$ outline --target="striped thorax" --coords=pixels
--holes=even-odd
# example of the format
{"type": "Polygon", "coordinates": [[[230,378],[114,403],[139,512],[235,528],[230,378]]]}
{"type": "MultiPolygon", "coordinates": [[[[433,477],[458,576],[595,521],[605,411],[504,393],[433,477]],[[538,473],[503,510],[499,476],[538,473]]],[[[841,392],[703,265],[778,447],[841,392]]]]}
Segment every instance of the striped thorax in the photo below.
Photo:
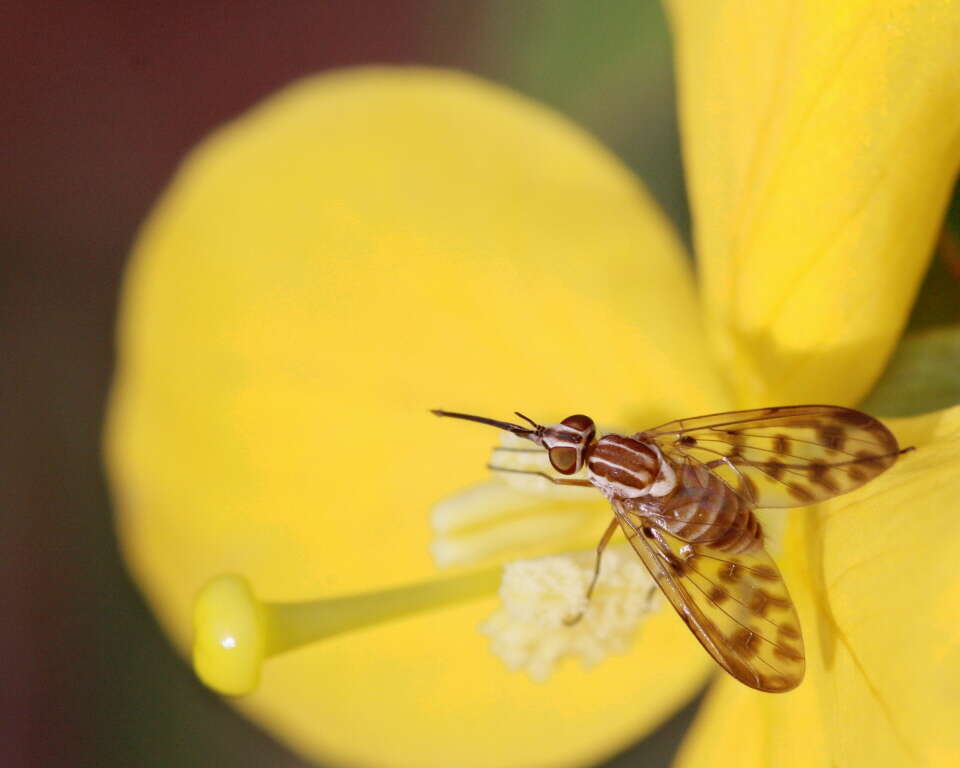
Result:
{"type": "Polygon", "coordinates": [[[676,488],[676,477],[672,468],[656,446],[620,435],[605,435],[589,448],[587,460],[588,478],[608,499],[617,498],[632,499],[644,496],[663,497],[676,488]]]}

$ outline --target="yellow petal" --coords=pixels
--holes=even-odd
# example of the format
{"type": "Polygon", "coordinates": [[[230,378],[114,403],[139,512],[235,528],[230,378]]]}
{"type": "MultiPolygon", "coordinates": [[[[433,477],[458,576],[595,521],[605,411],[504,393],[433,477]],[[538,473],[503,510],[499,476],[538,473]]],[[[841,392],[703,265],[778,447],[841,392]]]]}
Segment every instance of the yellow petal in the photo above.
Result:
{"type": "Polygon", "coordinates": [[[728,676],[718,678],[709,692],[682,744],[673,768],[701,768],[705,766],[720,768],[752,768],[762,766],[781,768],[808,768],[831,765],[825,746],[815,689],[804,684],[792,692],[784,694],[766,694],[754,691],[728,676]]]}
{"type": "MultiPolygon", "coordinates": [[[[200,587],[220,572],[243,574],[266,601],[300,600],[384,588],[431,577],[429,510],[437,500],[481,478],[492,431],[436,419],[426,410],[442,406],[506,417],[517,407],[545,421],[583,410],[603,423],[647,422],[728,406],[708,364],[690,275],[675,237],[635,179],[593,140],[558,116],[504,90],[455,73],[376,69],[341,73],[298,83],[217,134],[192,155],[140,237],[125,288],[118,377],[108,420],[108,459],[125,555],[165,627],[183,650],[189,642],[191,602],[200,587]]],[[[495,607],[492,599],[369,629],[288,654],[266,665],[260,691],[240,706],[308,756],[346,764],[406,766],[569,765],[596,760],[637,738],[694,690],[704,671],[705,656],[673,615],[652,619],[634,651],[589,674],[569,665],[542,687],[504,669],[475,628],[495,607]]]]}
{"type": "Polygon", "coordinates": [[[960,515],[960,407],[938,413],[890,423],[903,445],[917,445],[917,450],[901,458],[895,467],[850,499],[826,506],[817,526],[822,548],[822,575],[816,580],[828,597],[830,632],[825,632],[822,650],[831,684],[822,691],[832,702],[836,716],[826,719],[829,748],[845,765],[898,766],[911,764],[960,765],[960,696],[960,623],[957,618],[960,598],[960,515]]]}
{"type": "Polygon", "coordinates": [[[850,768],[960,765],[960,698],[960,632],[956,615],[960,601],[960,529],[956,504],[960,493],[960,407],[942,412],[890,423],[903,445],[916,445],[918,450],[902,457],[894,467],[861,490],[815,510],[793,512],[782,567],[802,619],[808,662],[807,678],[795,692],[779,696],[756,694],[733,681],[722,680],[710,695],[684,745],[678,765],[699,766],[711,752],[736,756],[728,764],[743,768],[772,766],[842,765],[850,768]]]}
{"type": "Polygon", "coordinates": [[[709,323],[719,360],[729,375],[741,405],[816,402],[855,403],[869,390],[898,338],[922,276],[960,160],[960,81],[957,52],[960,42],[960,3],[901,0],[829,2],[818,0],[724,1],[674,0],[670,3],[676,40],[685,158],[709,323]]]}

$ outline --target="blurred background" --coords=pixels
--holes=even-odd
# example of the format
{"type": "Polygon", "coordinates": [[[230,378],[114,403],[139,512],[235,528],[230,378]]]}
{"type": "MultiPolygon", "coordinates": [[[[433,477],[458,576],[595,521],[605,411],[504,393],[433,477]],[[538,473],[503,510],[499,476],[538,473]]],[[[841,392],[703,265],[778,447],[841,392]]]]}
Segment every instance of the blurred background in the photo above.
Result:
{"type": "MultiPolygon", "coordinates": [[[[161,634],[119,560],[100,458],[101,421],[112,369],[114,312],[126,257],[140,224],[184,155],[203,135],[294,78],[325,69],[371,63],[412,63],[463,68],[512,87],[569,114],[634,168],[684,235],[690,237],[677,135],[669,37],[660,5],[652,0],[497,0],[450,3],[439,0],[221,2],[14,2],[7,6],[2,59],[4,174],[0,206],[2,296],[0,401],[5,413],[0,464],[5,551],[0,559],[8,618],[1,636],[3,765],[187,766],[191,765],[300,766],[298,759],[201,687],[161,634]]],[[[935,261],[915,325],[960,320],[960,249],[935,261]]],[[[666,765],[695,708],[694,703],[643,743],[613,760],[607,766],[666,765]]]]}
{"type": "MultiPolygon", "coordinates": [[[[9,618],[3,630],[2,736],[3,765],[186,766],[190,765],[299,766],[300,761],[200,686],[163,637],[119,560],[100,458],[101,421],[112,369],[115,309],[125,260],[138,227],[185,154],[203,135],[293,79],[325,69],[371,63],[412,63],[456,67],[505,83],[574,117],[634,167],[685,232],[686,218],[675,120],[669,38],[658,2],[604,0],[602,13],[588,0],[468,2],[365,0],[344,3],[279,0],[275,2],[15,2],[7,5],[2,60],[4,174],[0,206],[2,296],[0,397],[5,413],[1,462],[4,525],[3,586],[9,618]]],[[[663,765],[689,717],[689,712],[613,765],[663,765]]]]}

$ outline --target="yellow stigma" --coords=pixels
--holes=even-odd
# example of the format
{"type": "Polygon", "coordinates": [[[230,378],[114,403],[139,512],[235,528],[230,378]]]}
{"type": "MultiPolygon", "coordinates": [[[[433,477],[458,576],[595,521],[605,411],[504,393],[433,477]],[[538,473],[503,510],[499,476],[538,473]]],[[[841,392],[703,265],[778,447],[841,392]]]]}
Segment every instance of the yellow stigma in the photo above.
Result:
{"type": "Polygon", "coordinates": [[[224,694],[239,695],[253,691],[258,686],[261,664],[265,657],[267,642],[267,619],[265,607],[254,596],[246,579],[237,575],[224,575],[211,580],[199,593],[194,606],[194,630],[193,663],[197,675],[210,687],[224,694]]]}
{"type": "Polygon", "coordinates": [[[238,575],[222,575],[211,580],[198,594],[194,607],[193,665],[197,674],[206,685],[222,694],[238,696],[250,693],[258,686],[262,664],[270,656],[338,634],[418,612],[495,594],[500,582],[501,567],[497,567],[440,580],[429,581],[383,591],[297,603],[266,603],[257,599],[246,579],[238,575]]]}

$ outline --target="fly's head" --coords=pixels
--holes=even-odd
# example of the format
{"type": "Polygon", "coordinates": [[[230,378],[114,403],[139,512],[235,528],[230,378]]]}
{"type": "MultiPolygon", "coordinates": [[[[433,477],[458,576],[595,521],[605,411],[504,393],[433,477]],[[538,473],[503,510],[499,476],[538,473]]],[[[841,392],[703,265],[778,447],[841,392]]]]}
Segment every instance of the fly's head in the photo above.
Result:
{"type": "Polygon", "coordinates": [[[551,464],[556,471],[565,475],[572,475],[579,471],[587,460],[589,448],[596,435],[596,430],[593,420],[582,414],[571,415],[558,424],[546,426],[539,424],[517,411],[516,415],[527,422],[529,426],[500,421],[485,417],[441,410],[432,410],[435,415],[462,419],[490,425],[527,439],[546,449],[551,464]]]}

